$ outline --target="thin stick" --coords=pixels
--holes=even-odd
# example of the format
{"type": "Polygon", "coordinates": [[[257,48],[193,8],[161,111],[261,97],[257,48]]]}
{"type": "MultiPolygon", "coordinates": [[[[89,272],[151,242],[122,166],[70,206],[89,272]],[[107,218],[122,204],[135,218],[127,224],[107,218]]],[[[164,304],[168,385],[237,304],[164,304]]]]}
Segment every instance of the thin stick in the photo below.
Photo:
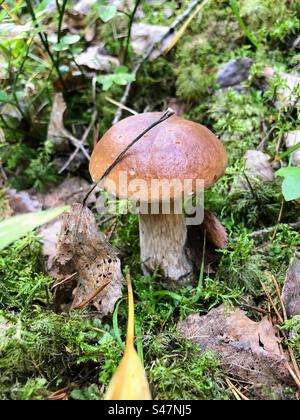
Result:
{"type": "Polygon", "coordinates": [[[231,381],[227,376],[225,379],[225,380],[237,399],[240,400],[245,400],[249,401],[249,398],[246,397],[231,381]]]}
{"type": "Polygon", "coordinates": [[[285,323],[275,304],[273,300],[269,291],[262,281],[260,281],[262,287],[267,297],[275,312],[281,324],[285,323]]]}
{"type": "MultiPolygon", "coordinates": [[[[263,229],[258,231],[255,231],[249,234],[248,237],[248,238],[252,239],[256,239],[267,235],[273,232],[276,227],[277,226],[271,226],[273,227],[263,229]]],[[[297,230],[300,229],[300,221],[297,222],[288,224],[283,224],[279,226],[278,226],[277,230],[278,228],[277,232],[282,230],[282,227],[285,227],[297,230]]]]}
{"type": "Polygon", "coordinates": [[[74,159],[79,151],[80,150],[82,150],[83,146],[87,139],[89,134],[93,127],[96,121],[98,115],[98,111],[94,111],[91,121],[88,127],[84,133],[82,137],[82,138],[74,151],[70,156],[67,161],[61,169],[59,170],[59,174],[60,174],[65,171],[70,164],[74,159]]]}
{"type": "Polygon", "coordinates": [[[139,113],[130,108],[122,104],[122,103],[115,100],[109,97],[105,97],[106,100],[114,105],[118,106],[120,108],[129,112],[134,115],[136,115],[139,113]]]}
{"type": "Polygon", "coordinates": [[[68,276],[64,279],[58,283],[57,283],[52,286],[52,290],[53,290],[59,286],[60,286],[68,282],[72,279],[73,279],[73,277],[79,273],[76,272],[68,276]]]}
{"type": "MultiPolygon", "coordinates": [[[[158,41],[153,43],[146,51],[144,55],[143,55],[141,59],[134,68],[132,72],[133,75],[136,76],[145,61],[147,61],[158,45],[163,43],[171,34],[173,34],[177,26],[179,26],[193,11],[203,0],[193,0],[183,13],[177,17],[169,28],[169,29],[166,33],[162,35],[158,41]]],[[[130,94],[133,82],[131,80],[127,85],[120,101],[122,105],[126,105],[128,98],[130,94]]],[[[122,108],[119,108],[116,113],[113,122],[114,125],[116,123],[121,119],[122,115],[122,108]]]]}
{"type": "Polygon", "coordinates": [[[109,175],[109,174],[112,170],[124,157],[129,149],[147,133],[153,128],[159,124],[165,121],[173,115],[175,114],[173,110],[169,109],[162,115],[162,117],[161,118],[152,124],[147,128],[130,143],[117,157],[113,162],[106,170],[101,177],[94,185],[91,189],[87,194],[83,201],[83,207],[84,207],[89,196],[96,188],[101,181],[109,175]]]}
{"type": "MultiPolygon", "coordinates": [[[[288,318],[284,304],[282,298],[282,294],[278,283],[274,275],[271,276],[271,277],[275,286],[276,290],[280,303],[282,310],[284,321],[286,321],[289,319],[288,318]]],[[[291,358],[294,369],[299,380],[300,382],[300,370],[294,354],[293,349],[289,346],[288,345],[288,350],[291,358]]]]}
{"type": "Polygon", "coordinates": [[[97,297],[110,283],[110,280],[103,285],[98,288],[89,296],[85,299],[78,305],[72,308],[73,309],[81,309],[83,308],[97,297]]]}

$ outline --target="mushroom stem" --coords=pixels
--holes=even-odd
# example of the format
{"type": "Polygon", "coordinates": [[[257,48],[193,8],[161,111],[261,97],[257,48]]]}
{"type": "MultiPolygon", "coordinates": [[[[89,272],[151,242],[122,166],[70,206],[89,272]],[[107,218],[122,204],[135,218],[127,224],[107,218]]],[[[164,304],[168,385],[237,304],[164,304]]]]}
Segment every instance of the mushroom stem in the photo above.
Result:
{"type": "Polygon", "coordinates": [[[185,251],[185,247],[187,239],[187,228],[184,215],[180,214],[140,214],[139,218],[140,234],[140,244],[142,267],[145,274],[152,272],[159,267],[165,277],[171,281],[182,284],[187,282],[193,275],[193,265],[188,259],[185,251]]]}

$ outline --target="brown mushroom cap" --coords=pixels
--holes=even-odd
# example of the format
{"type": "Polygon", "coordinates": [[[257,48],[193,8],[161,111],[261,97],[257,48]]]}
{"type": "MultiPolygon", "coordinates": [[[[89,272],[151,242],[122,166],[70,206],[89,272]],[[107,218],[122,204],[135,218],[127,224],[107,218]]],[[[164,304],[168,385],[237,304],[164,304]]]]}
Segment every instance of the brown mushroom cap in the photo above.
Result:
{"type": "MultiPolygon", "coordinates": [[[[186,179],[192,179],[194,190],[196,186],[195,179],[203,179],[205,188],[209,187],[216,182],[219,177],[223,175],[227,165],[227,154],[224,147],[211,131],[204,126],[194,122],[186,120],[174,115],[152,129],[130,148],[122,160],[112,169],[105,182],[104,187],[110,192],[114,193],[111,186],[113,181],[117,187],[117,197],[130,199],[132,191],[127,194],[119,178],[120,171],[127,173],[127,185],[134,180],[141,179],[146,181],[149,195],[151,187],[151,180],[170,180],[178,179],[182,181],[186,179]]],[[[109,129],[96,146],[93,152],[90,163],[90,173],[94,182],[98,182],[105,171],[114,161],[117,157],[137,136],[164,114],[157,112],[134,115],[121,121],[109,129]]],[[[182,197],[182,191],[173,190],[171,198],[182,197]]],[[[147,195],[145,201],[149,201],[147,195]]]]}

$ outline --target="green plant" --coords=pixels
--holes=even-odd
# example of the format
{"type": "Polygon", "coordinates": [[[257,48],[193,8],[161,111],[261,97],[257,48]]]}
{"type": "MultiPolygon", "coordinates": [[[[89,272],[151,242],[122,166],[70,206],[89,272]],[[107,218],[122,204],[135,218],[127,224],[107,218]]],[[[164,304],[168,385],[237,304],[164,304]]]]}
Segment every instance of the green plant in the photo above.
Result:
{"type": "Polygon", "coordinates": [[[282,190],[284,197],[286,201],[290,201],[295,200],[300,198],[300,168],[298,167],[290,167],[286,168],[283,168],[278,171],[277,171],[276,175],[284,178],[284,180],[282,186],[282,190]]]}
{"type": "Polygon", "coordinates": [[[133,81],[135,80],[135,76],[132,74],[128,73],[128,70],[126,66],[120,66],[116,68],[114,73],[112,74],[105,75],[101,76],[97,76],[96,81],[102,85],[104,91],[108,90],[115,84],[123,86],[127,84],[128,82],[133,81]]]}
{"type": "Polygon", "coordinates": [[[68,207],[62,207],[60,208],[52,209],[40,212],[32,213],[21,215],[16,216],[6,219],[0,223],[0,251],[12,243],[24,236],[31,231],[40,226],[47,223],[60,215],[68,209],[68,207]]]}

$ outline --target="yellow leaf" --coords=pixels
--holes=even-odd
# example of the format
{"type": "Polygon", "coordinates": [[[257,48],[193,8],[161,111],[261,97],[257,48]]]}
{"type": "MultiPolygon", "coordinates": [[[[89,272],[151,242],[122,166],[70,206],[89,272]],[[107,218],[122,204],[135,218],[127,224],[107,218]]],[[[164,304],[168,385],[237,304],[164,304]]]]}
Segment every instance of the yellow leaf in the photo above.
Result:
{"type": "Polygon", "coordinates": [[[151,395],[149,386],[145,372],[139,357],[134,347],[134,304],[132,287],[130,275],[127,275],[128,295],[128,319],[126,343],[124,355],[109,385],[107,392],[105,396],[105,400],[151,400],[151,395]]]}

